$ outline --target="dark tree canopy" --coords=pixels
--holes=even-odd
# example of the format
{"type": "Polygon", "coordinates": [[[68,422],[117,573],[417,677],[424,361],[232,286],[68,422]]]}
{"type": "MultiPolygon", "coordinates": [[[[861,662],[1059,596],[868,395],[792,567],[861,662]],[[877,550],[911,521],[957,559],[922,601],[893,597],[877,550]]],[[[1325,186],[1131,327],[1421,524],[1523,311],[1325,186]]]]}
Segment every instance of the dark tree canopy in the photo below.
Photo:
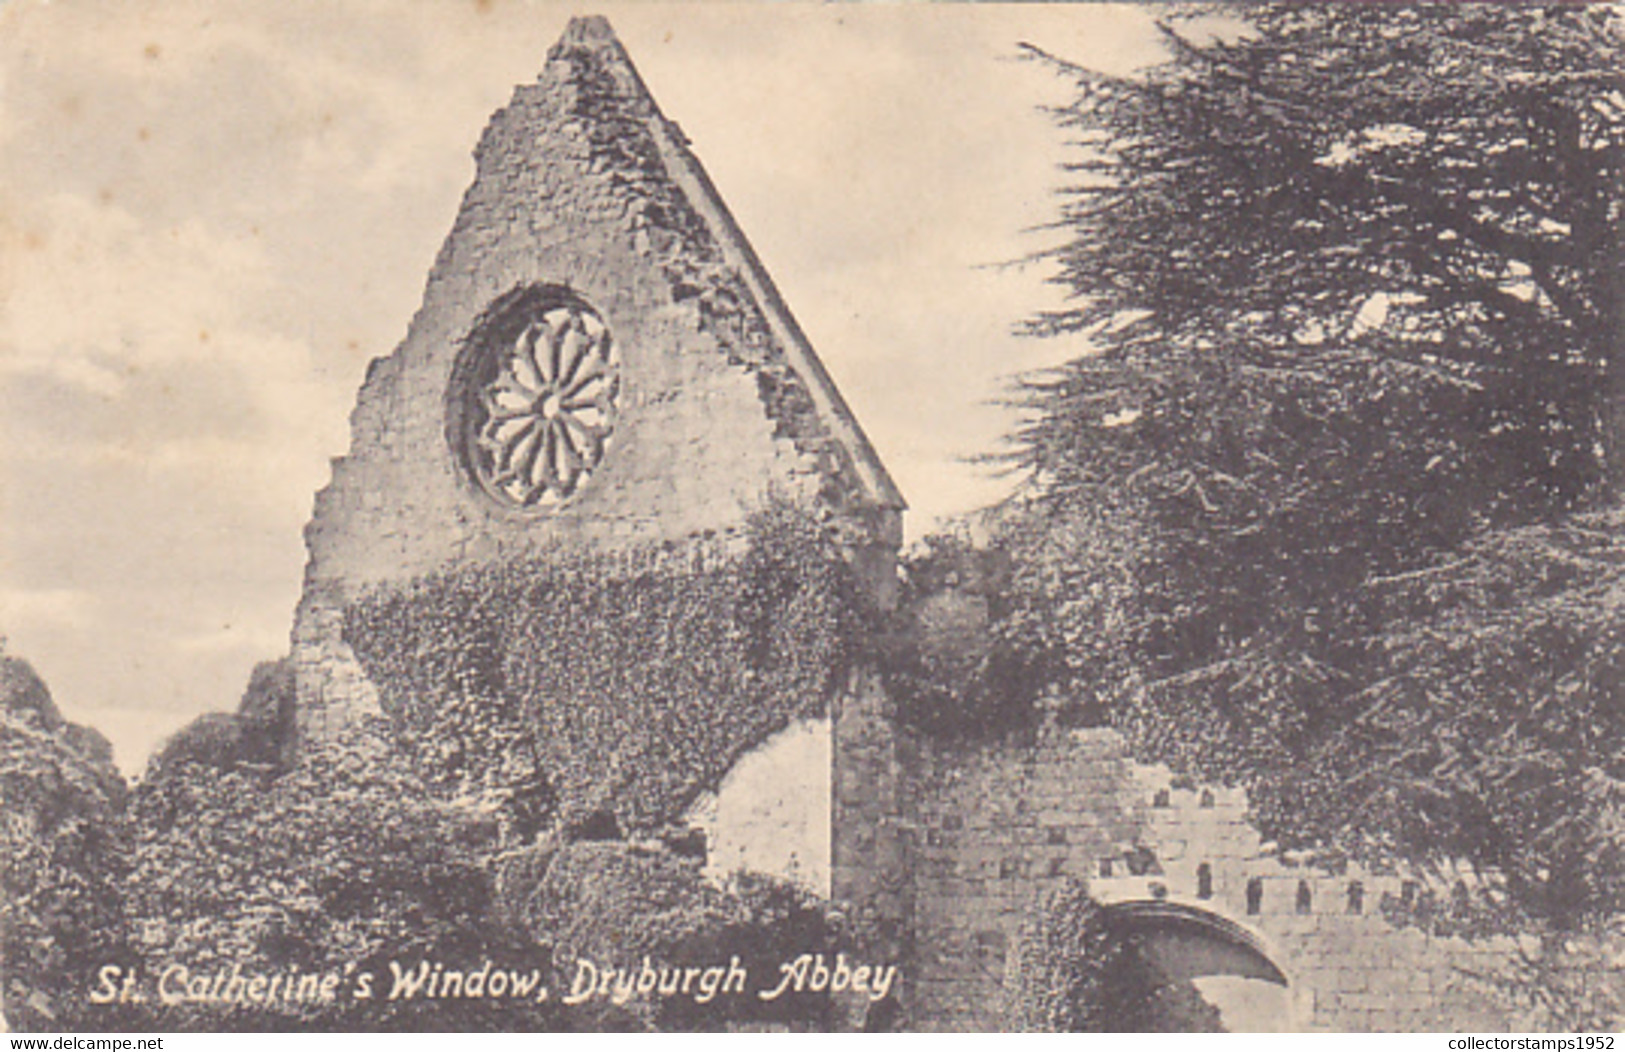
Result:
{"type": "Polygon", "coordinates": [[[66,1029],[84,1024],[86,999],[95,967],[126,952],[120,925],[127,830],[123,814],[127,787],[113,765],[111,747],[99,733],[63,720],[46,686],[28,663],[7,653],[4,637],[0,637],[0,864],[0,999],[8,1026],[19,1029],[66,1029]]]}
{"type": "MultiPolygon", "coordinates": [[[[1039,319],[1038,331],[1093,330],[1108,354],[1078,362],[1046,396],[1053,413],[1027,434],[1035,463],[1068,482],[1093,473],[1078,438],[1151,400],[1190,370],[1208,369],[1201,386],[1262,386],[1281,401],[1356,383],[1367,413],[1348,424],[1396,428],[1427,412],[1433,443],[1407,462],[1369,465],[1386,478],[1415,470],[1418,488],[1465,487],[1477,511],[1518,514],[1575,501],[1605,475],[1607,411],[1624,389],[1611,367],[1622,324],[1621,210],[1625,205],[1625,47],[1619,15],[1607,8],[1279,6],[1241,8],[1246,29],[1214,38],[1214,7],[1165,23],[1172,61],[1136,80],[1105,77],[1072,67],[1082,93],[1061,118],[1084,146],[1063,219],[1073,238],[1059,255],[1078,306],[1039,319]]],[[[1311,405],[1236,448],[1217,443],[1216,420],[1189,436],[1217,469],[1248,469],[1247,453],[1262,438],[1301,442],[1359,408],[1348,397],[1311,405]]],[[[1190,478],[1196,504],[1219,501],[1234,480],[1190,478]]],[[[1332,435],[1316,446],[1325,467],[1347,468],[1351,458],[1332,435]]]]}
{"type": "Polygon", "coordinates": [[[1621,605],[1624,520],[1614,508],[1625,472],[1625,279],[1625,19],[1608,7],[1345,5],[1172,7],[1163,20],[1169,60],[1132,78],[1102,76],[1033,50],[1078,84],[1078,99],[1057,114],[1076,142],[1055,256],[1074,305],[1031,322],[1035,334],[1086,333],[1095,351],[1025,384],[1018,456],[1036,491],[1002,542],[1021,553],[1026,623],[1069,655],[1074,692],[1094,693],[1140,748],[1196,772],[1247,783],[1266,829],[1283,840],[1426,858],[1463,857],[1507,875],[1514,907],[1567,926],[1620,911],[1620,815],[1625,803],[1621,605]]]}

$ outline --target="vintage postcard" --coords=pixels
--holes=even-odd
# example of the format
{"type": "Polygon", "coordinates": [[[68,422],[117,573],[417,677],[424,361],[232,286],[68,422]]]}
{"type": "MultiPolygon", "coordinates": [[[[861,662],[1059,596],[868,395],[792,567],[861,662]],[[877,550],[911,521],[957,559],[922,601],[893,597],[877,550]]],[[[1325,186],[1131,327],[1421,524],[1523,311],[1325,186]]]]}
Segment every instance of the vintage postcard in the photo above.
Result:
{"type": "Polygon", "coordinates": [[[6,1028],[29,1032],[414,1031],[1562,1031],[1599,1050],[1625,1022],[1625,207],[1625,20],[1616,6],[1276,4],[631,4],[14,0],[0,8],[0,785],[5,844],[0,991],[6,1028]]]}

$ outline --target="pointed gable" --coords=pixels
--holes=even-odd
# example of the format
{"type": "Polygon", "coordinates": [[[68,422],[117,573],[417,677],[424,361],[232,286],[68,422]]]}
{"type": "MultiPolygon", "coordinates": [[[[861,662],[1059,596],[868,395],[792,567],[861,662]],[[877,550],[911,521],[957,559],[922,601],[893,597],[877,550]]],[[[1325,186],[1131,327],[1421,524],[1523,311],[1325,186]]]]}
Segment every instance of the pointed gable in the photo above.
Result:
{"type": "Polygon", "coordinates": [[[370,585],[420,576],[450,565],[520,557],[565,547],[629,548],[734,532],[769,499],[791,499],[856,526],[854,551],[887,578],[904,500],[781,297],[676,126],[666,121],[603,18],[573,19],[534,83],[521,86],[489,123],[475,152],[476,174],[427,280],[423,301],[398,349],[372,364],[352,415],[352,445],[318,499],[306,536],[310,559],[294,632],[302,707],[320,697],[369,708],[366,685],[345,654],[336,626],[342,605],[370,585]]]}
{"type": "Polygon", "coordinates": [[[844,459],[861,486],[865,499],[878,506],[901,509],[907,504],[767,272],[677,126],[663,117],[605,18],[597,16],[572,19],[558,48],[588,50],[615,81],[618,91],[637,108],[667,174],[706,229],[727,264],[742,280],[790,367],[814,405],[820,422],[841,448],[844,459]]]}

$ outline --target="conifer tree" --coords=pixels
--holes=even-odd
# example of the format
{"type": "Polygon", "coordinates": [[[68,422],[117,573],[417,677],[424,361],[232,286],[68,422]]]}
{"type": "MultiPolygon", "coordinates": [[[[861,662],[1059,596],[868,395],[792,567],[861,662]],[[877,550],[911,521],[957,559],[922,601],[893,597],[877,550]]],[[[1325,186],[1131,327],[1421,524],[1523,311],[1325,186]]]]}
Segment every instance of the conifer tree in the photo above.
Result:
{"type": "Polygon", "coordinates": [[[1024,601],[1005,630],[1038,634],[1069,657],[1072,693],[1088,692],[1143,753],[1194,773],[1247,784],[1265,830],[1283,842],[1427,860],[1466,859],[1504,875],[1509,912],[1569,930],[1617,916],[1625,904],[1625,518],[1618,501],[1625,482],[1625,252],[1625,21],[1615,7],[1285,5],[1173,8],[1161,19],[1168,60],[1135,76],[1106,76],[1030,49],[1077,85],[1076,99],[1056,114],[1074,143],[1054,256],[1072,305],[1029,322],[1035,335],[1087,334],[1094,352],[1024,382],[1017,462],[1031,472],[1033,496],[1002,542],[1018,552],[1024,601]]]}

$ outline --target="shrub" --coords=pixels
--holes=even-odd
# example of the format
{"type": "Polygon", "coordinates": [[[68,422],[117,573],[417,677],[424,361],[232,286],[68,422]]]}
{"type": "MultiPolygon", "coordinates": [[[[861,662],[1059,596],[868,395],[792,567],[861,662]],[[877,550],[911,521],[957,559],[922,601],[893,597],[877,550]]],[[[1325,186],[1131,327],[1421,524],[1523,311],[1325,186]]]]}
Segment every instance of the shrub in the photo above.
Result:
{"type": "Polygon", "coordinates": [[[122,813],[126,786],[111,762],[111,748],[96,732],[65,722],[32,667],[0,651],[0,799],[5,803],[0,831],[0,961],[4,967],[2,992],[6,1022],[16,1030],[75,1029],[85,1025],[87,998],[96,967],[123,956],[121,900],[125,830],[122,813]]]}
{"type": "Polygon", "coordinates": [[[494,886],[487,861],[497,842],[493,817],[435,799],[404,757],[388,747],[372,727],[309,753],[283,775],[253,766],[217,767],[187,759],[154,768],[134,792],[131,810],[135,839],[129,913],[149,993],[161,970],[178,964],[203,975],[237,966],[245,974],[339,974],[339,997],[326,1003],[148,1005],[148,1026],[159,1029],[506,1029],[551,1025],[551,1005],[482,1000],[387,1000],[391,959],[408,969],[424,961],[473,970],[486,958],[514,968],[545,968],[545,956],[488,923],[494,886]],[[375,975],[372,1000],[354,997],[362,973],[375,975]]]}
{"type": "Polygon", "coordinates": [[[1071,882],[1053,892],[1029,921],[1020,941],[1017,981],[1010,1004],[1013,1029],[1048,1032],[1100,1032],[1121,1029],[1112,1025],[1112,977],[1125,963],[1127,947],[1106,922],[1104,911],[1081,883],[1071,882]]]}
{"type": "Polygon", "coordinates": [[[1082,882],[1073,881],[1055,890],[1037,909],[1023,932],[1018,952],[1018,968],[1008,1005],[1012,1029],[1048,1032],[1185,1032],[1219,1030],[1218,1015],[1188,983],[1171,982],[1144,956],[1138,937],[1115,926],[1109,912],[1093,899],[1082,882]]]}
{"type": "Polygon", "coordinates": [[[715,1030],[729,1024],[773,1022],[830,1029],[835,1009],[825,995],[790,994],[771,1002],[761,1001],[756,992],[776,984],[779,965],[801,954],[822,952],[827,959],[856,947],[856,939],[843,913],[796,886],[764,875],[740,874],[728,888],[705,881],[699,863],[664,850],[614,842],[579,842],[517,859],[504,875],[504,915],[508,922],[550,947],[561,994],[567,992],[580,959],[611,967],[638,967],[646,956],[653,968],[725,965],[736,955],[751,977],[744,994],[726,993],[703,1005],[689,997],[641,995],[622,1005],[596,999],[570,1008],[567,1023],[573,1029],[715,1030]]]}

